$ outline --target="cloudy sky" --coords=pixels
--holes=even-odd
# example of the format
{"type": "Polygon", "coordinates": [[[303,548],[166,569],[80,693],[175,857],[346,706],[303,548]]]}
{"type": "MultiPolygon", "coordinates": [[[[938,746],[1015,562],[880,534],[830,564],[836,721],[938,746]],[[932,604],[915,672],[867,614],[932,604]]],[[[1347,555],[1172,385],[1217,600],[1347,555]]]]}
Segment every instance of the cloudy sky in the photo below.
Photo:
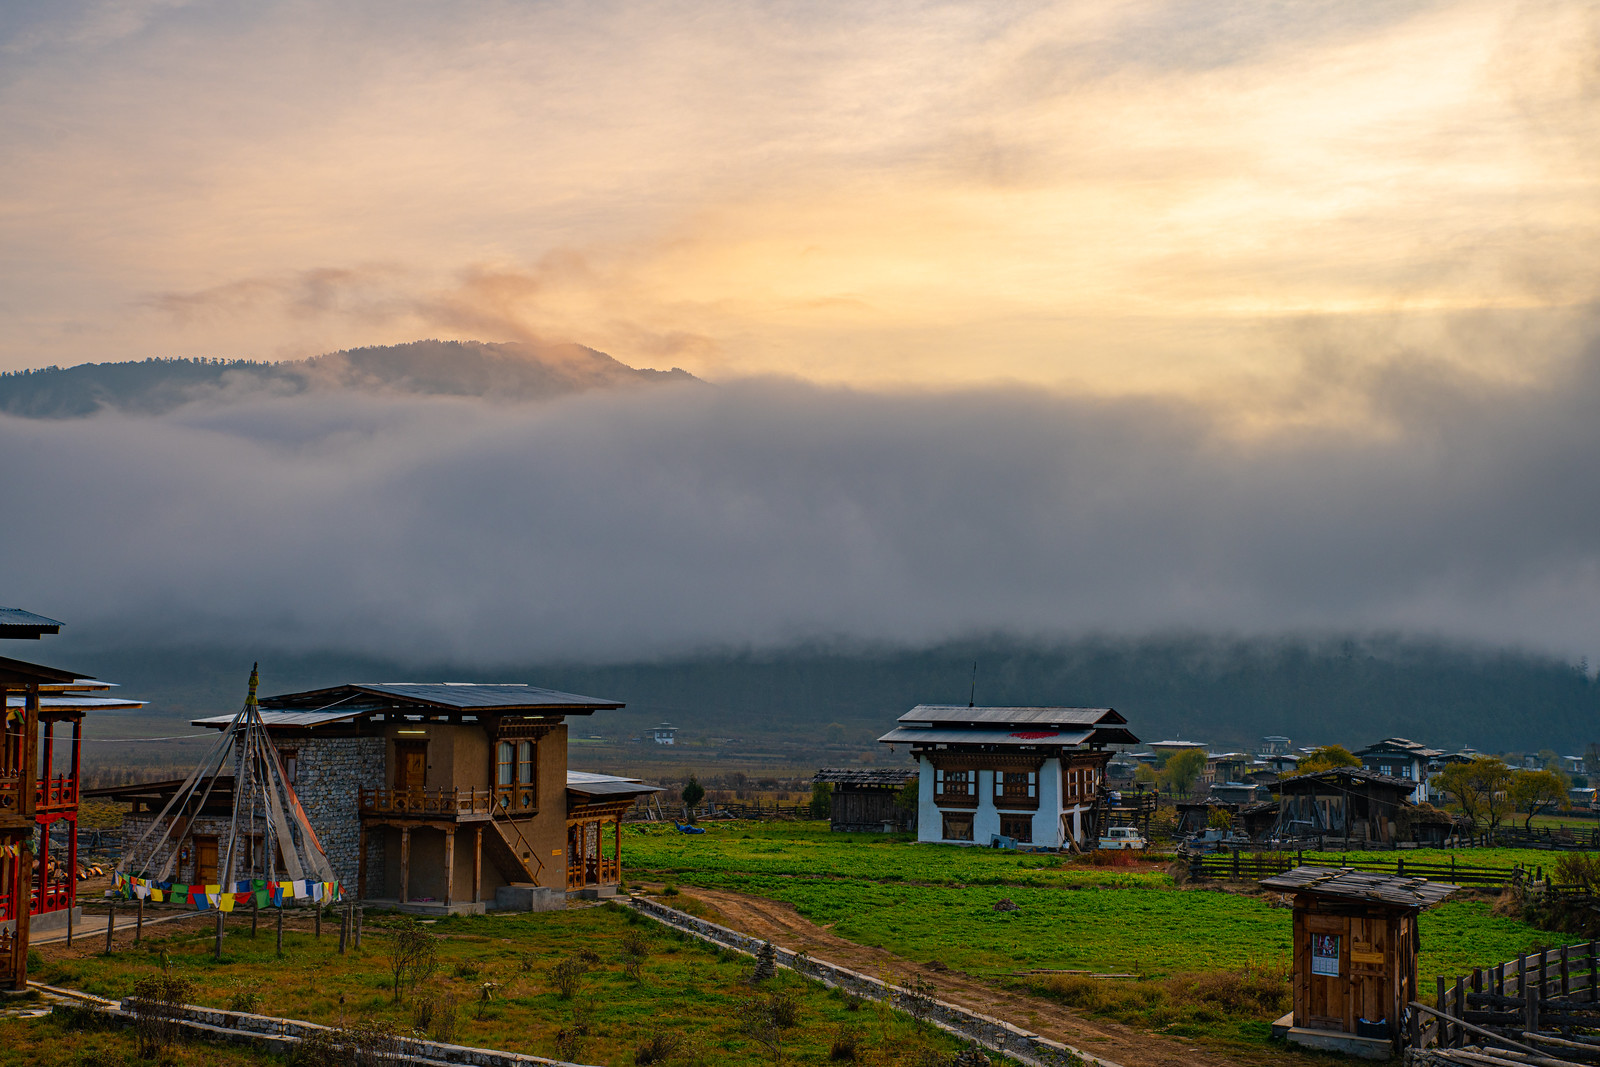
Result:
{"type": "Polygon", "coordinates": [[[178,634],[380,649],[616,656],[835,635],[920,642],[991,627],[1025,630],[1386,627],[1591,654],[1600,648],[1600,347],[1600,4],[1431,2],[720,3],[59,1],[0,5],[0,369],[168,355],[272,359],[423,338],[579,340],[637,366],[681,366],[716,384],[532,406],[320,394],[61,423],[0,418],[0,497],[9,512],[0,598],[111,631],[134,620],[178,634]]]}
{"type": "Polygon", "coordinates": [[[519,2],[63,0],[0,6],[0,369],[163,354],[273,358],[424,337],[577,339],[639,366],[681,366],[711,378],[770,372],[850,385],[956,384],[1001,379],[1107,394],[1171,391],[1266,403],[1337,337],[1353,361],[1374,347],[1442,346],[1497,375],[1535,374],[1573,351],[1573,310],[1593,300],[1600,269],[1600,14],[1593,3],[1310,0],[1277,4],[1144,0],[990,3],[519,2]],[[1536,343],[1472,350],[1486,313],[1536,343]]]}

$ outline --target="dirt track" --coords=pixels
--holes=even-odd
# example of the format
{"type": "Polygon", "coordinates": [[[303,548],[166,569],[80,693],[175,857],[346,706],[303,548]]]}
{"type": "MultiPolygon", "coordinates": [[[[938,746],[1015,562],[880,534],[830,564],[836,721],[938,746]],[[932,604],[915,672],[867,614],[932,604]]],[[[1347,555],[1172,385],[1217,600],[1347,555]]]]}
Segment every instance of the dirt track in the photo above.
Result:
{"type": "Polygon", "coordinates": [[[1279,1049],[1218,1051],[1190,1041],[1162,1035],[1111,1022],[1088,1019],[1048,999],[1013,992],[956,970],[934,971],[884,950],[867,947],[842,939],[799,915],[792,906],[749,895],[697,887],[684,892],[704,901],[722,914],[719,921],[742,932],[771,940],[787,949],[804,950],[813,956],[871,975],[919,972],[934,982],[938,998],[1006,1021],[1128,1067],[1266,1065],[1326,1063],[1318,1059],[1279,1049]]]}

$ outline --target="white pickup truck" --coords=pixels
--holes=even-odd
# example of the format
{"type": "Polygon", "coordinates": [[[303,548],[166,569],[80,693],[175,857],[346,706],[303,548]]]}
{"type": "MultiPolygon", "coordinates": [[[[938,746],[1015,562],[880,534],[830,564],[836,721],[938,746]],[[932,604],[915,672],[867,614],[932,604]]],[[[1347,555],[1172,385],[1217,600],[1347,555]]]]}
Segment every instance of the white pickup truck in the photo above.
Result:
{"type": "Polygon", "coordinates": [[[1149,842],[1133,827],[1110,827],[1098,840],[1098,847],[1103,850],[1145,850],[1149,842]]]}

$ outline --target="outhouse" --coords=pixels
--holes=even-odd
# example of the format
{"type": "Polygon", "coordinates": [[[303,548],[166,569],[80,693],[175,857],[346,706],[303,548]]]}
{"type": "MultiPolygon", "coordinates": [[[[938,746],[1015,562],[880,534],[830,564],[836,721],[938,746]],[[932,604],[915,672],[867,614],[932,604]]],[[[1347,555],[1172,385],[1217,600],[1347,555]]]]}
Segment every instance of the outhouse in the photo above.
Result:
{"type": "Polygon", "coordinates": [[[1459,887],[1422,878],[1356,871],[1348,868],[1301,867],[1261,881],[1262,888],[1293,894],[1293,1012],[1277,1022],[1273,1031],[1299,1044],[1382,1060],[1398,1052],[1408,1003],[1417,999],[1418,917],[1421,910],[1445,899],[1459,887]]]}

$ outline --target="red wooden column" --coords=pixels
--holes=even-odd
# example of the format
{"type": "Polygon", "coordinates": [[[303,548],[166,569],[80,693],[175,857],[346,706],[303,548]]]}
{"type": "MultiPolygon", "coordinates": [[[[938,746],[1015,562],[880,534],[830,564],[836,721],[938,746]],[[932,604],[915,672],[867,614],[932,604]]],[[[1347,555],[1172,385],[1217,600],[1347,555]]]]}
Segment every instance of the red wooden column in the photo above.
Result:
{"type": "MultiPolygon", "coordinates": [[[[37,733],[39,722],[39,686],[36,681],[28,683],[20,741],[17,792],[17,816],[31,822],[36,813],[37,733]]],[[[15,905],[15,926],[13,946],[13,989],[19,991],[27,990],[27,956],[29,941],[31,904],[29,888],[32,881],[31,835],[20,838],[19,843],[26,842],[28,847],[19,849],[14,885],[17,891],[15,905]]]]}
{"type": "Polygon", "coordinates": [[[80,762],[83,719],[80,717],[73,720],[71,748],[71,784],[73,813],[71,817],[71,832],[69,840],[69,886],[67,906],[69,910],[75,906],[78,868],[77,861],[77,810],[81,792],[80,785],[80,762]]]}

